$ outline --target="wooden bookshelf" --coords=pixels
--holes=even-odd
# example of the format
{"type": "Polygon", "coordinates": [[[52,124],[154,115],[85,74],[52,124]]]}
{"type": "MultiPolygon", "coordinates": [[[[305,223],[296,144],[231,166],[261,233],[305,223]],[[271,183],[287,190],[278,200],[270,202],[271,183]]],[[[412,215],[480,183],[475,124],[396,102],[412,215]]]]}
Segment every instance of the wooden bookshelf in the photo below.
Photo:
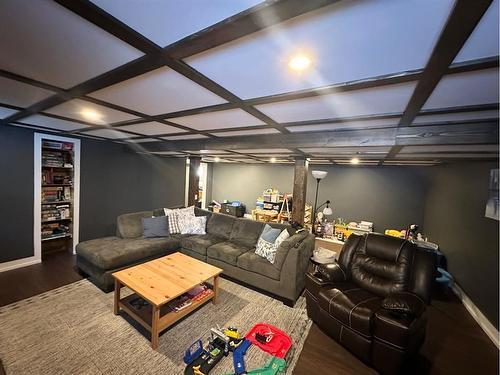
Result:
{"type": "Polygon", "coordinates": [[[70,142],[65,142],[42,139],[41,158],[41,174],[42,178],[41,185],[41,226],[42,256],[51,253],[59,251],[70,251],[73,246],[73,201],[74,193],[73,189],[74,173],[74,144],[70,142]],[[47,147],[48,143],[55,147],[47,147]]]}

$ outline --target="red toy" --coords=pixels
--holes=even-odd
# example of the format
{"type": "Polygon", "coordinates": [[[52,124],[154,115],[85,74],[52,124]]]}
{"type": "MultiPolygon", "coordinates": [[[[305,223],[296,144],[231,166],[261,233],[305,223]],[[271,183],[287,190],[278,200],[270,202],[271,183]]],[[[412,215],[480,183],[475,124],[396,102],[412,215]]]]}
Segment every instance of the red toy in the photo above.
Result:
{"type": "Polygon", "coordinates": [[[279,329],[271,325],[263,323],[258,323],[251,329],[245,337],[248,340],[253,344],[257,346],[264,351],[272,355],[282,359],[285,357],[292,344],[291,338],[285,333],[279,329]]]}

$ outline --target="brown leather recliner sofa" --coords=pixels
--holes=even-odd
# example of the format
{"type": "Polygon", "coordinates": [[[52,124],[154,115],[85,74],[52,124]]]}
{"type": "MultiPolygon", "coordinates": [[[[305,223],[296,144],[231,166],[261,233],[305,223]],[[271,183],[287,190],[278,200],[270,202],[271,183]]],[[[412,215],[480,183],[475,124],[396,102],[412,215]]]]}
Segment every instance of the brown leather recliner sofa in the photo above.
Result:
{"type": "Polygon", "coordinates": [[[363,236],[351,235],[344,245],[337,263],[320,266],[306,275],[306,295],[308,315],[320,328],[362,360],[384,374],[396,374],[401,371],[406,361],[418,351],[424,340],[426,325],[425,309],[429,302],[435,269],[435,259],[433,254],[419,249],[409,241],[379,234],[368,234],[363,236]]]}

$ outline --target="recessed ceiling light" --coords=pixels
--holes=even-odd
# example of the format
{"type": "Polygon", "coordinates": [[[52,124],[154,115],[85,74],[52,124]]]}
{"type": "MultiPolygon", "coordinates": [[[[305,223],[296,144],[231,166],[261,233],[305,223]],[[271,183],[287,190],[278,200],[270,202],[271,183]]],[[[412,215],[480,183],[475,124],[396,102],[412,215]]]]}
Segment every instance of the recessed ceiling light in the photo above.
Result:
{"type": "Polygon", "coordinates": [[[273,156],[270,160],[271,163],[275,163],[276,162],[276,158],[274,157],[273,156]]]}
{"type": "Polygon", "coordinates": [[[311,60],[309,56],[302,54],[298,54],[300,55],[296,55],[291,58],[288,64],[290,69],[294,70],[295,71],[302,71],[306,69],[310,66],[312,61],[311,60]]]}
{"type": "Polygon", "coordinates": [[[81,110],[80,114],[85,118],[88,120],[92,121],[96,121],[101,120],[102,116],[100,113],[92,109],[87,109],[89,108],[81,110]]]}
{"type": "Polygon", "coordinates": [[[359,160],[360,162],[359,158],[355,158],[357,157],[353,158],[350,160],[350,163],[355,165],[359,164],[359,160]]]}
{"type": "Polygon", "coordinates": [[[215,157],[214,160],[215,162],[219,162],[220,160],[220,158],[219,157],[215,157]]]}

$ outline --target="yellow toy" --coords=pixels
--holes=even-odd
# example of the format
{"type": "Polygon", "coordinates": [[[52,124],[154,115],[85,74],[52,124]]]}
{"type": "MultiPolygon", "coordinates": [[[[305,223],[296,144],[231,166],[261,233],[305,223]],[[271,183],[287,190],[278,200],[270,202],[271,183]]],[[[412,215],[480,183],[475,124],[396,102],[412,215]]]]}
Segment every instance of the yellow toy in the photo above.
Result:
{"type": "Polygon", "coordinates": [[[401,231],[391,229],[387,229],[386,231],[385,229],[385,234],[390,236],[397,237],[401,237],[401,231]]]}

